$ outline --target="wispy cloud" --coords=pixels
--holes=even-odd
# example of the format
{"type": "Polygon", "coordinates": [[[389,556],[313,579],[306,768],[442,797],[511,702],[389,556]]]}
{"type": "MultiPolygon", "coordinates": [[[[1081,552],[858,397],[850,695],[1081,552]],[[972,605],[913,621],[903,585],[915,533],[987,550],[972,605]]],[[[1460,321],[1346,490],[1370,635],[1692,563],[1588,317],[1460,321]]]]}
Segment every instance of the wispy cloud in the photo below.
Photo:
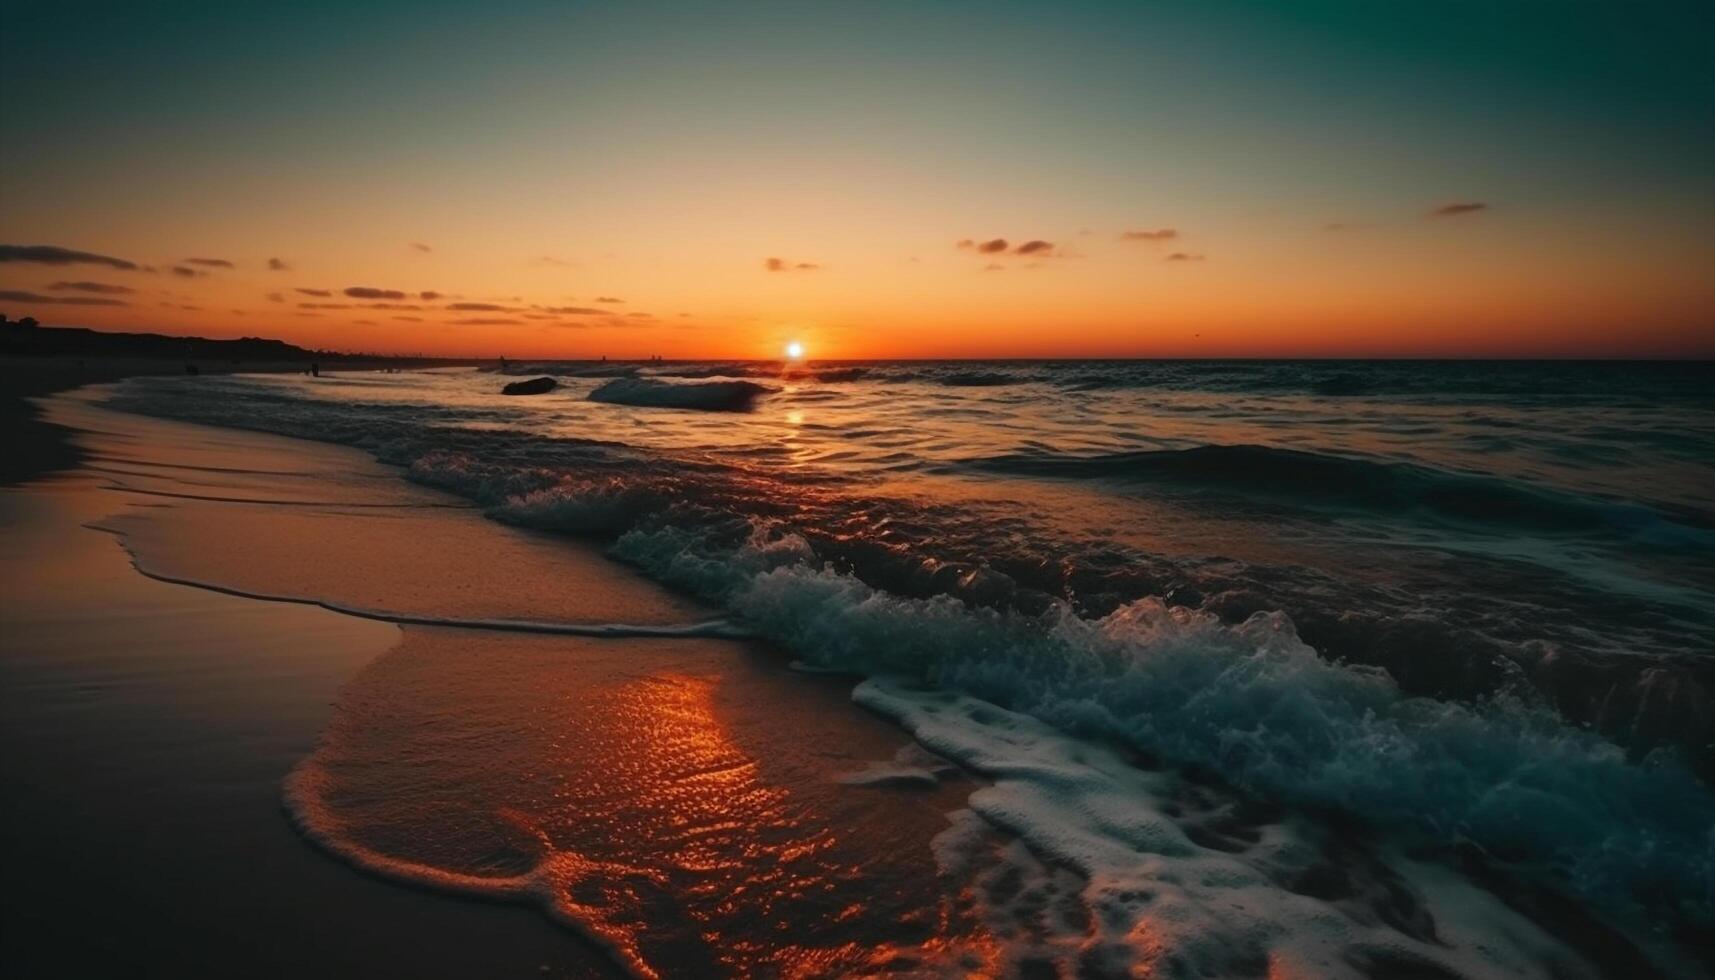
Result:
{"type": "Polygon", "coordinates": [[[1428,217],[1452,217],[1490,210],[1490,205],[1484,202],[1475,202],[1463,201],[1444,204],[1435,208],[1428,212],[1428,217]]]}
{"type": "Polygon", "coordinates": [[[464,319],[456,319],[449,322],[454,325],[471,326],[488,326],[511,325],[519,324],[524,321],[514,318],[468,318],[464,319]]]}
{"type": "Polygon", "coordinates": [[[625,302],[623,299],[609,296],[599,296],[594,299],[594,302],[608,304],[621,304],[625,302]]]}
{"type": "Polygon", "coordinates": [[[764,268],[771,272],[810,271],[814,271],[822,268],[819,264],[808,262],[793,262],[789,260],[777,257],[770,257],[764,260],[764,268]]]}
{"type": "Polygon", "coordinates": [[[432,301],[441,298],[442,294],[434,291],[423,291],[418,294],[419,299],[426,301],[432,301]]]}
{"type": "Polygon", "coordinates": [[[101,265],[133,272],[139,268],[135,263],[118,258],[47,245],[0,245],[0,262],[22,262],[52,265],[87,264],[101,265]]]}
{"type": "Polygon", "coordinates": [[[121,295],[134,293],[136,291],[129,287],[90,281],[58,281],[45,288],[56,291],[72,291],[106,295],[121,295]]]}
{"type": "Polygon", "coordinates": [[[187,264],[211,268],[234,269],[234,264],[228,260],[217,258],[198,258],[195,257],[182,260],[187,264]]]}
{"type": "Polygon", "coordinates": [[[1119,240],[1131,242],[1163,242],[1173,240],[1180,237],[1178,230],[1171,228],[1158,228],[1160,229],[1130,230],[1122,232],[1119,236],[1119,240]]]}
{"type": "Polygon", "coordinates": [[[0,290],[0,302],[11,302],[38,305],[112,306],[128,306],[126,302],[116,299],[96,297],[81,297],[47,296],[25,291],[7,290],[0,290]]]}
{"type": "Polygon", "coordinates": [[[185,278],[196,278],[205,274],[197,269],[182,265],[176,265],[171,267],[170,272],[177,276],[185,278]]]}
{"type": "Polygon", "coordinates": [[[332,296],[331,290],[297,287],[294,292],[304,295],[324,298],[332,296]]]}
{"type": "Polygon", "coordinates": [[[993,254],[1006,252],[1010,244],[1003,237],[980,242],[972,239],[964,239],[957,242],[957,247],[961,249],[973,250],[981,254],[993,254]]]}
{"type": "Polygon", "coordinates": [[[474,302],[459,302],[446,305],[446,309],[452,311],[479,312],[513,312],[514,308],[498,304],[474,302]]]}
{"type": "Polygon", "coordinates": [[[359,299],[384,300],[400,301],[407,298],[407,294],[402,291],[363,286],[344,288],[343,293],[348,297],[359,299]]]}
{"type": "Polygon", "coordinates": [[[289,271],[291,266],[282,259],[275,257],[268,258],[267,267],[270,271],[289,271]]]}
{"type": "Polygon", "coordinates": [[[1166,256],[1164,261],[1171,262],[1201,262],[1206,260],[1206,257],[1200,253],[1174,252],[1166,256]]]}
{"type": "Polygon", "coordinates": [[[1025,242],[1016,249],[1016,254],[1023,255],[1037,255],[1051,253],[1054,247],[1051,242],[1037,239],[1025,242]]]}
{"type": "Polygon", "coordinates": [[[421,242],[412,242],[410,245],[411,249],[423,253],[431,253],[435,250],[429,245],[421,242]]]}
{"type": "Polygon", "coordinates": [[[588,307],[566,306],[557,307],[551,306],[538,307],[546,313],[561,315],[595,315],[604,314],[608,311],[597,308],[588,307]]]}

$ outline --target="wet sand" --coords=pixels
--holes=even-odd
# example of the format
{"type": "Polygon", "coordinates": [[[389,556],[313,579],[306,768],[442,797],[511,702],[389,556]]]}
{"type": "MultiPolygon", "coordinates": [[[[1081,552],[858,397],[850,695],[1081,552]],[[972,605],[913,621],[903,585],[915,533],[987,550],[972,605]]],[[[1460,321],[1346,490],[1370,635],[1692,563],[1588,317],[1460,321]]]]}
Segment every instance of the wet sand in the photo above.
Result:
{"type": "Polygon", "coordinates": [[[665,593],[582,546],[497,527],[452,498],[416,487],[354,450],[106,413],[79,395],[52,400],[47,420],[78,431],[79,469],[0,493],[0,570],[4,570],[3,704],[5,927],[0,943],[6,975],[455,976],[774,973],[821,974],[912,965],[925,955],[981,957],[985,941],[936,871],[929,843],[975,784],[914,752],[903,733],[849,703],[849,682],[793,674],[776,654],[744,642],[673,637],[608,639],[397,625],[291,602],[265,601],[149,579],[130,566],[124,544],[144,569],[258,594],[334,600],[375,610],[570,623],[628,623],[668,629],[706,619],[710,611],[665,593]]]}
{"type": "Polygon", "coordinates": [[[0,956],[5,975],[23,977],[160,976],[544,976],[597,976],[611,973],[605,958],[524,911],[450,901],[354,874],[308,847],[281,811],[280,781],[315,745],[340,686],[361,666],[399,642],[399,628],[300,606],[257,602],[152,581],[137,574],[111,536],[81,526],[110,514],[119,501],[90,475],[0,492],[0,562],[5,630],[0,652],[0,779],[6,787],[0,862],[5,868],[0,956]]]}
{"type": "MultiPolygon", "coordinates": [[[[4,432],[6,453],[0,454],[0,487],[20,484],[45,474],[71,469],[83,458],[72,428],[43,419],[34,398],[83,386],[143,375],[176,375],[184,373],[186,360],[153,357],[48,355],[44,356],[0,356],[0,432],[4,432]]],[[[237,372],[297,373],[305,369],[302,362],[259,363],[197,360],[198,370],[210,374],[237,372]]],[[[350,362],[331,366],[333,370],[361,371],[393,365],[399,362],[350,362]]]]}

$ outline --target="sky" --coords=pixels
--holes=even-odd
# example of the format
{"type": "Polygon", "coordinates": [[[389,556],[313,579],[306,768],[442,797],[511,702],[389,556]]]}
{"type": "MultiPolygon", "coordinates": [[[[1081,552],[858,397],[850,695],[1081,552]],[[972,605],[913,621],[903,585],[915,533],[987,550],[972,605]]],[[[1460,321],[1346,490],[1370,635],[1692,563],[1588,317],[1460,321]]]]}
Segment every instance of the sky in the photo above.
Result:
{"type": "Polygon", "coordinates": [[[1486,2],[951,2],[84,3],[0,1],[0,313],[49,323],[218,337],[267,336],[329,349],[467,356],[765,358],[800,340],[811,357],[1715,356],[1715,8],[1706,3],[1486,2]]]}

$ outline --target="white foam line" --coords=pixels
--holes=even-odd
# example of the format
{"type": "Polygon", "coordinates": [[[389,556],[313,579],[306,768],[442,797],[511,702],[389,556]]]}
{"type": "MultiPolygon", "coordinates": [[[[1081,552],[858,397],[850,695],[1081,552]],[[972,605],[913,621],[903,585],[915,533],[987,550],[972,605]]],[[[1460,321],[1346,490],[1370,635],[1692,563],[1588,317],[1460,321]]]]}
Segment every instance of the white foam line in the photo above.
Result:
{"type": "MultiPolygon", "coordinates": [[[[348,616],[403,625],[474,629],[494,631],[601,638],[691,638],[750,639],[757,635],[725,619],[678,625],[659,625],[612,623],[574,623],[504,619],[441,617],[368,609],[317,598],[254,592],[190,578],[165,574],[145,568],[136,554],[127,549],[133,569],[146,577],[165,583],[191,587],[240,598],[314,606],[348,616]]],[[[86,528],[118,535],[114,530],[87,523],[86,528]]]]}

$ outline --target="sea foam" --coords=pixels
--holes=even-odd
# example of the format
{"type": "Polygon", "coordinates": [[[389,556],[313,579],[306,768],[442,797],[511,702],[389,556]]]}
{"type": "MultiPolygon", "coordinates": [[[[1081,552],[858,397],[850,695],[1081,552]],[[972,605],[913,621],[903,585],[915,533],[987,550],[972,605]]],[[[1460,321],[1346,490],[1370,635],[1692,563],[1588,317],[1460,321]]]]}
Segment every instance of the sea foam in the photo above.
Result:
{"type": "Polygon", "coordinates": [[[1298,638],[1287,616],[1266,611],[1232,627],[1205,613],[1141,599],[1095,621],[1058,606],[1039,618],[970,607],[946,595],[914,600],[880,592],[851,577],[804,563],[811,550],[799,539],[760,532],[736,553],[705,549],[687,532],[669,528],[624,534],[613,550],[657,577],[722,600],[749,626],[785,645],[806,663],[870,676],[903,674],[1033,719],[1065,734],[1123,745],[1178,765],[1204,768],[1245,793],[1309,808],[1336,810],[1440,844],[1467,843],[1525,873],[1542,873],[1615,914],[1642,922],[1647,908],[1687,922],[1709,923],[1715,903],[1715,799],[1690,771],[1664,755],[1630,763],[1619,747],[1521,698],[1503,696],[1468,704],[1405,696],[1383,670],[1328,662],[1298,638]]]}

